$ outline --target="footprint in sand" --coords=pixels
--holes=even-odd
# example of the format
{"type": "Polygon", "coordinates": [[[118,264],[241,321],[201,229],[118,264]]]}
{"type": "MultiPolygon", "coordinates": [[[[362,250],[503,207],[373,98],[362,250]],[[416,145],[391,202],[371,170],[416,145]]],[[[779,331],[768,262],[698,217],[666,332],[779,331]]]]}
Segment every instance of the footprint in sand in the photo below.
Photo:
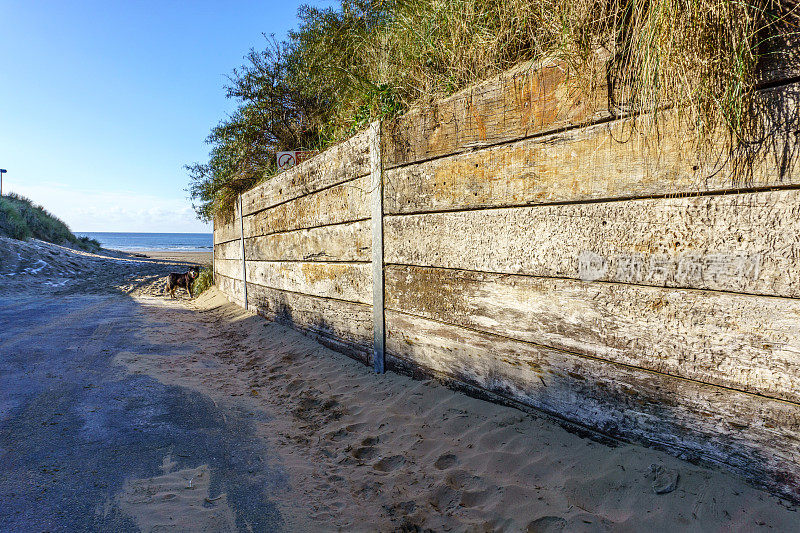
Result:
{"type": "Polygon", "coordinates": [[[405,464],[405,458],[401,455],[393,455],[395,456],[386,457],[382,458],[373,465],[373,469],[380,472],[390,472],[395,470],[405,464]]]}
{"type": "Polygon", "coordinates": [[[377,449],[372,446],[362,446],[354,450],[351,455],[356,459],[360,461],[367,461],[373,459],[377,454],[377,449]]]}
{"type": "Polygon", "coordinates": [[[439,470],[444,470],[450,468],[455,465],[458,461],[457,456],[453,454],[443,454],[435,461],[434,466],[439,470]]]}
{"type": "Polygon", "coordinates": [[[299,379],[295,379],[289,383],[286,387],[287,392],[296,392],[302,388],[306,385],[306,381],[299,379]]]}
{"type": "Polygon", "coordinates": [[[529,523],[526,529],[526,533],[553,533],[563,531],[566,526],[566,520],[563,518],[555,516],[543,516],[529,523]]]}

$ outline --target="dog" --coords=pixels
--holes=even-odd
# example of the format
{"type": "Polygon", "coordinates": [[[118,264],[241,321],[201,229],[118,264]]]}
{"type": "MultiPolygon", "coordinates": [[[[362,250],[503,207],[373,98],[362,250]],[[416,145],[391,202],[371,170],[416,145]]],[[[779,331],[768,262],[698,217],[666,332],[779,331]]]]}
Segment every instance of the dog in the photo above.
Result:
{"type": "Polygon", "coordinates": [[[173,299],[175,296],[175,290],[178,288],[185,288],[188,292],[191,299],[193,297],[192,286],[194,281],[199,275],[200,271],[199,267],[194,266],[184,273],[170,273],[167,283],[166,291],[170,293],[173,299]]]}

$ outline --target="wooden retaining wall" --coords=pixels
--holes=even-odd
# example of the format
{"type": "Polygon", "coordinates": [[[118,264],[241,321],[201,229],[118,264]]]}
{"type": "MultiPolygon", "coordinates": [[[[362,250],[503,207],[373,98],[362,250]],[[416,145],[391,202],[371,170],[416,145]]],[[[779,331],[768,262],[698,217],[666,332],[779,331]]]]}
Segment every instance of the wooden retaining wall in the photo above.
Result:
{"type": "Polygon", "coordinates": [[[615,437],[659,447],[692,460],[721,465],[791,499],[800,500],[800,85],[796,70],[772,67],[758,98],[759,134],[731,155],[721,147],[718,157],[700,157],[678,132],[675,112],[661,111],[661,137],[646,136],[631,117],[619,117],[609,110],[604,86],[589,94],[576,85],[567,69],[556,63],[523,66],[382,126],[374,127],[245,193],[233,221],[215,221],[215,270],[218,287],[233,300],[243,305],[246,275],[247,304],[265,317],[291,325],[371,365],[385,342],[387,366],[437,375],[615,437]]]}

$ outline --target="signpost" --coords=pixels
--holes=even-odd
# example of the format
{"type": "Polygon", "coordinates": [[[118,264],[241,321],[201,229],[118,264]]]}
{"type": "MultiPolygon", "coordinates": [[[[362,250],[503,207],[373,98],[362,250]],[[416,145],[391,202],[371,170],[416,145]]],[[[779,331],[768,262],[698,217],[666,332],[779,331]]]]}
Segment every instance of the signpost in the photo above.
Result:
{"type": "Polygon", "coordinates": [[[276,156],[277,160],[277,165],[280,170],[286,170],[315,155],[319,152],[310,150],[297,150],[293,151],[277,152],[276,156]]]}
{"type": "Polygon", "coordinates": [[[4,173],[8,173],[6,169],[0,169],[0,197],[2,197],[2,177],[4,173]]]}

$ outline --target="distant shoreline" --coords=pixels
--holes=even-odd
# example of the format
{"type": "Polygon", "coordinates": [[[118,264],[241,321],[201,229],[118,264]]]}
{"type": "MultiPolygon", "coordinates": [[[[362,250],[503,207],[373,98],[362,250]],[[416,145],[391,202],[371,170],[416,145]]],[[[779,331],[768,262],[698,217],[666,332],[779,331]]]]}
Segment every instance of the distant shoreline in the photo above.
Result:
{"type": "Polygon", "coordinates": [[[195,253],[213,253],[213,233],[155,233],[133,232],[73,232],[78,236],[97,240],[103,248],[129,254],[195,253]]]}
{"type": "Polygon", "coordinates": [[[213,258],[213,253],[211,250],[207,251],[182,251],[162,250],[158,251],[154,250],[135,251],[125,250],[110,250],[125,255],[140,258],[145,258],[163,261],[194,263],[200,265],[211,265],[213,258]]]}

